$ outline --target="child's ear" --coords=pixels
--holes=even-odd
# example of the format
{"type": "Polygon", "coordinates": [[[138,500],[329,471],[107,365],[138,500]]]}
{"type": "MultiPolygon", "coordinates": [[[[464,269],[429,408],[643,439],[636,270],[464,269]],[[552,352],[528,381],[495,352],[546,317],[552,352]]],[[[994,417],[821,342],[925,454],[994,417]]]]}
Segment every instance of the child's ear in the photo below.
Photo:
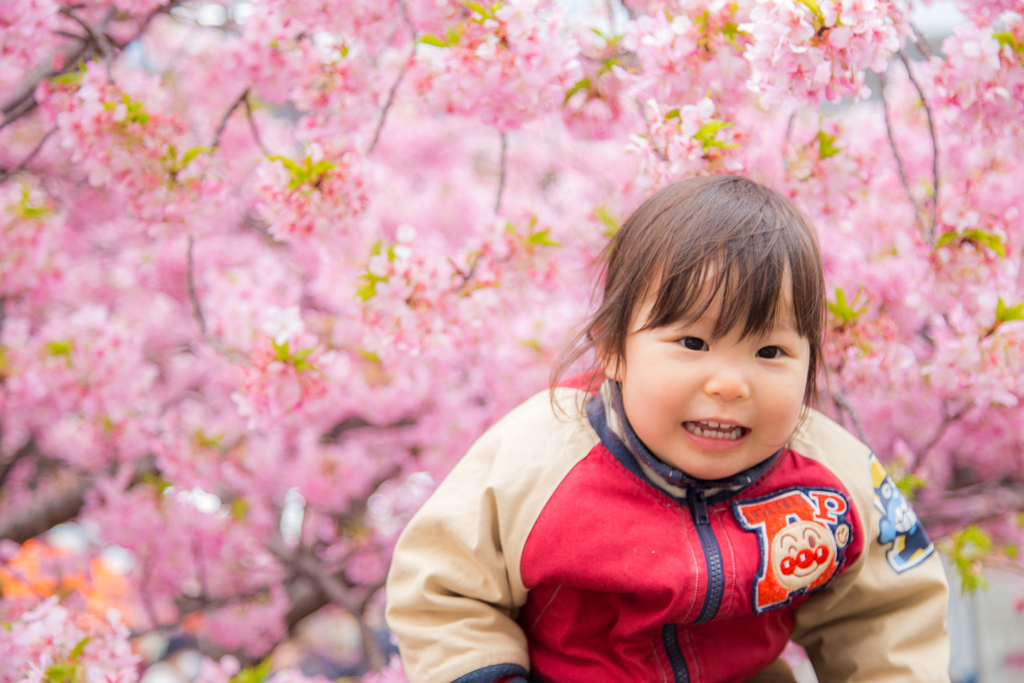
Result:
{"type": "Polygon", "coordinates": [[[621,382],[623,373],[623,359],[617,354],[598,349],[598,356],[599,362],[605,376],[614,381],[621,382]]]}

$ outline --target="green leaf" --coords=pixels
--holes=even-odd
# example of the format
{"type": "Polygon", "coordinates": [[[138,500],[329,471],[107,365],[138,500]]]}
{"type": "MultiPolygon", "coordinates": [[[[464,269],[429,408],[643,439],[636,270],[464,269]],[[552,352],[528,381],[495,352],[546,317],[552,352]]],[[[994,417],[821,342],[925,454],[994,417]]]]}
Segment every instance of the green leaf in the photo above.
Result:
{"type": "Polygon", "coordinates": [[[461,39],[464,30],[461,25],[453,26],[448,28],[445,35],[445,39],[447,46],[454,46],[458,44],[461,39]]]}
{"type": "Polygon", "coordinates": [[[917,490],[923,488],[927,485],[926,481],[917,475],[908,473],[899,477],[894,481],[897,487],[908,501],[913,501],[917,490]]]}
{"type": "Polygon", "coordinates": [[[1019,547],[1015,544],[1009,544],[1002,547],[1003,552],[1008,558],[1012,559],[1016,559],[1019,555],[1019,547]]]}
{"type": "Polygon", "coordinates": [[[155,489],[158,495],[162,495],[167,489],[171,487],[171,484],[156,473],[150,471],[142,472],[141,479],[143,483],[150,486],[155,489]]]}
{"type": "Polygon", "coordinates": [[[51,83],[58,84],[71,84],[76,85],[80,83],[82,76],[81,72],[68,72],[70,73],[60,74],[49,79],[51,83]]]}
{"type": "Polygon", "coordinates": [[[463,4],[469,9],[478,14],[482,18],[493,18],[493,14],[485,7],[481,4],[472,0],[463,0],[463,4]]]}
{"type": "Polygon", "coordinates": [[[1024,319],[1024,301],[1008,308],[1000,297],[997,302],[996,317],[997,323],[1007,322],[1024,319]]]}
{"type": "Polygon", "coordinates": [[[72,651],[69,658],[73,661],[77,661],[82,654],[85,647],[91,639],[91,637],[86,637],[77,644],[72,651]]]}
{"type": "Polygon", "coordinates": [[[1011,47],[1011,49],[1019,55],[1024,56],[1024,44],[1020,43],[1012,33],[1008,32],[994,32],[993,37],[1002,45],[1007,45],[1011,47]]]}
{"type": "Polygon", "coordinates": [[[845,325],[851,322],[864,313],[867,309],[866,305],[858,309],[855,307],[860,297],[860,291],[852,301],[848,301],[845,293],[842,288],[837,287],[835,290],[835,302],[828,302],[829,311],[840,320],[840,325],[845,325]]]}
{"type": "Polygon", "coordinates": [[[301,166],[292,160],[280,155],[271,155],[267,158],[272,161],[281,161],[287,169],[293,173],[298,173],[302,170],[301,166]]]}
{"type": "Polygon", "coordinates": [[[182,159],[180,164],[183,169],[186,166],[200,154],[209,153],[213,152],[215,148],[209,147],[193,147],[186,152],[182,159]]]}
{"type": "Polygon", "coordinates": [[[610,238],[616,235],[620,227],[619,222],[612,216],[604,205],[600,205],[595,210],[595,215],[607,228],[604,234],[610,238]]]}
{"type": "Polygon", "coordinates": [[[531,234],[526,238],[526,243],[529,245],[556,247],[562,247],[562,244],[550,238],[550,228],[545,229],[531,234]]]}
{"type": "Polygon", "coordinates": [[[823,17],[822,12],[818,4],[817,0],[800,0],[801,3],[808,7],[819,21],[824,21],[823,17]]]}
{"type": "Polygon", "coordinates": [[[418,42],[424,44],[442,48],[448,47],[448,45],[445,41],[438,37],[430,34],[425,34],[419,38],[418,42]]]}
{"type": "Polygon", "coordinates": [[[675,108],[668,111],[664,116],[664,120],[667,121],[671,119],[680,117],[680,108],[675,108]]]}
{"type": "Polygon", "coordinates": [[[243,498],[239,496],[232,501],[230,507],[230,515],[237,520],[242,520],[246,519],[248,513],[249,507],[243,498]]]}
{"type": "Polygon", "coordinates": [[[271,661],[271,657],[269,656],[259,664],[253,667],[244,668],[240,672],[230,679],[230,683],[262,683],[267,677],[270,671],[271,661]]]}
{"type": "Polygon", "coordinates": [[[288,362],[290,355],[289,343],[287,340],[282,344],[279,345],[275,340],[271,340],[276,353],[276,359],[284,362],[288,362]]]}
{"type": "Polygon", "coordinates": [[[987,587],[988,583],[981,572],[981,559],[993,551],[993,543],[991,537],[976,525],[972,525],[950,535],[949,551],[950,559],[960,579],[963,594],[969,594],[980,588],[987,587]]]}
{"type": "Polygon", "coordinates": [[[727,22],[723,29],[723,33],[728,41],[737,49],[741,49],[740,45],[737,42],[736,37],[741,34],[745,35],[748,33],[738,28],[738,24],[731,22],[727,22]]]}
{"type": "Polygon", "coordinates": [[[49,683],[65,683],[72,675],[77,667],[77,664],[60,664],[50,666],[46,671],[46,677],[49,683]]]}
{"type": "Polygon", "coordinates": [[[574,95],[583,90],[590,90],[591,84],[588,78],[583,78],[575,83],[571,88],[567,90],[563,104],[566,104],[574,95]]]}
{"type": "Polygon", "coordinates": [[[957,240],[971,243],[977,246],[983,246],[990,249],[1002,258],[1006,256],[1006,247],[1001,236],[995,233],[990,232],[978,229],[969,229],[962,232],[950,231],[942,234],[936,244],[936,249],[946,246],[957,240]]]}
{"type": "Polygon", "coordinates": [[[57,341],[46,344],[46,348],[50,355],[55,357],[60,356],[66,356],[70,360],[71,353],[73,348],[73,340],[66,340],[62,341],[57,341]]]}
{"type": "Polygon", "coordinates": [[[837,154],[843,150],[835,145],[836,136],[830,135],[821,130],[818,131],[817,137],[819,145],[819,157],[822,159],[828,158],[837,154]]]}
{"type": "Polygon", "coordinates": [[[706,152],[714,147],[729,148],[739,147],[738,145],[725,143],[714,138],[717,132],[726,128],[731,127],[734,123],[719,120],[711,119],[699,129],[693,138],[701,143],[706,152]]]}

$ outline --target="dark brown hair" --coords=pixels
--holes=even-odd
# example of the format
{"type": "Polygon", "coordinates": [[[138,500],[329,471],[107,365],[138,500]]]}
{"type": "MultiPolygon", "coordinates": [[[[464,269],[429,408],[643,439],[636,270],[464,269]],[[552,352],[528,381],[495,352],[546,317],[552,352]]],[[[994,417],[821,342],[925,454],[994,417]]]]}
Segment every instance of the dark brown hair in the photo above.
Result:
{"type": "Polygon", "coordinates": [[[720,292],[722,305],[710,342],[723,337],[737,325],[742,325],[742,337],[769,333],[784,310],[784,280],[788,269],[797,332],[810,343],[810,361],[804,400],[807,405],[813,401],[821,359],[825,309],[825,288],[820,254],[814,227],[785,196],[742,176],[695,177],[664,188],[645,201],[623,225],[605,250],[603,301],[567,351],[562,354],[552,371],[552,386],[587,354],[596,351],[592,370],[600,366],[600,357],[623,363],[626,339],[635,316],[646,301],[653,302],[643,329],[654,329],[683,320],[692,321],[703,315],[720,292]]]}

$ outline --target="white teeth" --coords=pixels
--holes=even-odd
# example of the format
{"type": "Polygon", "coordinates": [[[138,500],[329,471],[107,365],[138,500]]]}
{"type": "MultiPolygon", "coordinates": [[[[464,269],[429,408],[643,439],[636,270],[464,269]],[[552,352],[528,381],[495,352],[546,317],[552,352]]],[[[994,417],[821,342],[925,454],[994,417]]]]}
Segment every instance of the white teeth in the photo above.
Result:
{"type": "Polygon", "coordinates": [[[698,422],[688,421],[683,423],[686,429],[696,436],[701,437],[728,440],[736,440],[743,434],[743,428],[737,425],[729,426],[713,421],[702,421],[698,422]]]}

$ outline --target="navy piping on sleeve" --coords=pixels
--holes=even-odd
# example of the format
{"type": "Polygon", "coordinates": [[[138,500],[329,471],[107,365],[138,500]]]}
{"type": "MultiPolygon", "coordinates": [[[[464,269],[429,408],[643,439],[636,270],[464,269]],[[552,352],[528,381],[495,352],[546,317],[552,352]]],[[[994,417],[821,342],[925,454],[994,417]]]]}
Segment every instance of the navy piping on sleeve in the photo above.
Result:
{"type": "Polygon", "coordinates": [[[525,678],[529,676],[529,672],[521,666],[516,664],[499,664],[482,668],[469,673],[455,680],[451,683],[493,683],[499,679],[508,676],[521,676],[525,678]]]}

